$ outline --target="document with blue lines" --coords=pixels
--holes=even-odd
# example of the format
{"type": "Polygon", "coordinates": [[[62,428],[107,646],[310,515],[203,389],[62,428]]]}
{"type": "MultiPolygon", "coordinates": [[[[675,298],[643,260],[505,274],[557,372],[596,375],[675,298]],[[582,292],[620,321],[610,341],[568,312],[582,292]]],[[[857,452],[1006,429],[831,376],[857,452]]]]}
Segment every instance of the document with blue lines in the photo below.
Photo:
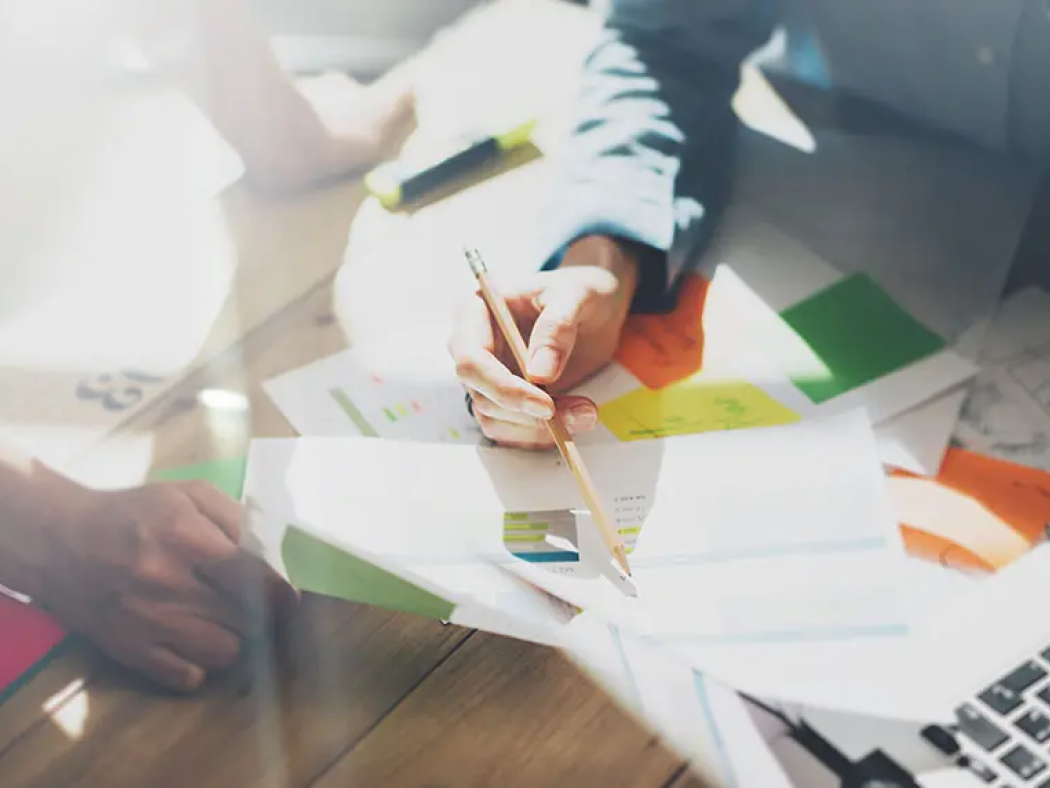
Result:
{"type": "Polygon", "coordinates": [[[601,490],[643,490],[649,504],[630,559],[639,596],[627,599],[609,584],[543,572],[523,561],[509,567],[521,577],[573,605],[597,613],[645,641],[671,649],[701,669],[735,687],[764,696],[837,708],[898,713],[900,697],[872,689],[892,686],[907,664],[911,602],[904,574],[905,552],[889,503],[873,433],[863,413],[854,412],[781,427],[719,433],[647,443],[648,459],[628,453],[636,444],[597,447],[586,458],[601,490]],[[659,470],[646,480],[646,468],[659,470]]]}
{"type": "Polygon", "coordinates": [[[700,672],[667,650],[645,643],[589,612],[584,612],[562,629],[558,647],[624,708],[688,763],[704,784],[713,788],[745,788],[752,785],[767,788],[792,788],[793,784],[780,765],[740,695],[724,684],[700,672]]]}
{"type": "Polygon", "coordinates": [[[638,598],[626,598],[573,479],[556,454],[450,444],[376,440],[372,438],[311,438],[259,441],[259,506],[270,514],[308,525],[317,537],[376,555],[436,585],[513,615],[515,595],[490,585],[486,562],[533,571],[529,581],[582,608],[593,608],[638,637],[669,646],[731,685],[806,702],[829,671],[849,671],[830,655],[841,645],[850,660],[908,638],[909,624],[902,542],[889,506],[872,428],[863,413],[853,412],[789,425],[638,442],[580,447],[589,470],[628,545],[638,598]],[[281,462],[261,463],[270,453],[281,462]]]}

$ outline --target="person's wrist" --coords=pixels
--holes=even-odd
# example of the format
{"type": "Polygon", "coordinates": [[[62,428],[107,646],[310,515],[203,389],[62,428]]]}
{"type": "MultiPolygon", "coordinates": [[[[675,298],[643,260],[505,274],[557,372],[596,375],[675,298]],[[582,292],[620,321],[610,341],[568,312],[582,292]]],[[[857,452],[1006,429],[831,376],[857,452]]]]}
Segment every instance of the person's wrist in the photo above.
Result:
{"type": "Polygon", "coordinates": [[[638,258],[628,242],[614,237],[602,235],[583,236],[569,246],[562,262],[562,267],[585,266],[596,266],[608,271],[616,278],[618,291],[629,303],[637,289],[640,275],[638,258]]]}
{"type": "Polygon", "coordinates": [[[59,566],[58,554],[68,543],[71,532],[95,493],[90,489],[35,462],[32,474],[30,501],[7,524],[2,552],[4,571],[2,581],[4,585],[46,607],[48,603],[48,590],[54,581],[54,575],[62,570],[59,566]]]}

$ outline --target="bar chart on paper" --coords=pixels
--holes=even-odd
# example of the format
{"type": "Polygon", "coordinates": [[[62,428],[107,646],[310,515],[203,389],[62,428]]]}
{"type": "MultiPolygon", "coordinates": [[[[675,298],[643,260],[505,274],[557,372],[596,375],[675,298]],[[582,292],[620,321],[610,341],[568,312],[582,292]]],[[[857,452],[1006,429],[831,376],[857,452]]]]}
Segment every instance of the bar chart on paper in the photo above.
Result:
{"type": "MultiPolygon", "coordinates": [[[[581,560],[581,554],[579,528],[594,528],[585,511],[560,509],[552,510],[505,513],[503,539],[507,551],[515,558],[561,574],[576,574],[581,560]]],[[[644,495],[623,495],[613,498],[611,510],[614,523],[628,553],[633,551],[641,533],[649,506],[648,497],[644,495]]]]}
{"type": "Polygon", "coordinates": [[[477,444],[483,440],[480,431],[465,407],[464,392],[453,376],[436,373],[384,372],[373,369],[361,354],[351,349],[265,382],[264,388],[287,419],[301,435],[362,436],[430,442],[477,444]]]}
{"type": "Polygon", "coordinates": [[[457,412],[465,409],[462,396],[444,396],[441,390],[418,391],[402,390],[375,380],[377,397],[362,396],[359,388],[357,399],[353,398],[344,387],[336,386],[328,390],[328,395],[348,421],[363,436],[413,439],[434,442],[479,443],[479,432],[467,414],[457,412]]]}
{"type": "Polygon", "coordinates": [[[508,551],[515,557],[531,563],[541,564],[564,563],[578,563],[580,559],[578,548],[576,513],[570,509],[527,512],[507,512],[504,518],[503,541],[508,551]]]}

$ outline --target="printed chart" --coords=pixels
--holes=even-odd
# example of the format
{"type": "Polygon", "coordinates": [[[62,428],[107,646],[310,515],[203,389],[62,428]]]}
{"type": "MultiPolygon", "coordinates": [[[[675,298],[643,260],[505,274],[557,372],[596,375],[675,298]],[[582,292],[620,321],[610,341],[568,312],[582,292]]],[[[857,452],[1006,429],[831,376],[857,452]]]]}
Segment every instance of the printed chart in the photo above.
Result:
{"type": "Polygon", "coordinates": [[[465,407],[464,391],[450,372],[432,358],[406,359],[403,369],[377,370],[369,355],[351,349],[270,380],[263,387],[299,434],[341,436],[356,435],[431,442],[477,444],[483,439],[480,431],[465,407]]]}

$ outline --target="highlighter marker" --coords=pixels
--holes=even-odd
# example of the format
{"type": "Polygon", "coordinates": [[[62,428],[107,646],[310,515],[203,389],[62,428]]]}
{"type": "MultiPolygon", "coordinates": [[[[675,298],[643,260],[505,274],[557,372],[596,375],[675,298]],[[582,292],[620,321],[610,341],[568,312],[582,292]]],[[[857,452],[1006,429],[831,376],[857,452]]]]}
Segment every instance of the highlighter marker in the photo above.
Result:
{"type": "Polygon", "coordinates": [[[367,174],[364,180],[366,188],[388,211],[418,201],[476,169],[497,160],[511,151],[530,142],[536,120],[531,120],[503,132],[473,141],[452,154],[437,162],[406,170],[403,164],[395,162],[382,165],[367,174]]]}

